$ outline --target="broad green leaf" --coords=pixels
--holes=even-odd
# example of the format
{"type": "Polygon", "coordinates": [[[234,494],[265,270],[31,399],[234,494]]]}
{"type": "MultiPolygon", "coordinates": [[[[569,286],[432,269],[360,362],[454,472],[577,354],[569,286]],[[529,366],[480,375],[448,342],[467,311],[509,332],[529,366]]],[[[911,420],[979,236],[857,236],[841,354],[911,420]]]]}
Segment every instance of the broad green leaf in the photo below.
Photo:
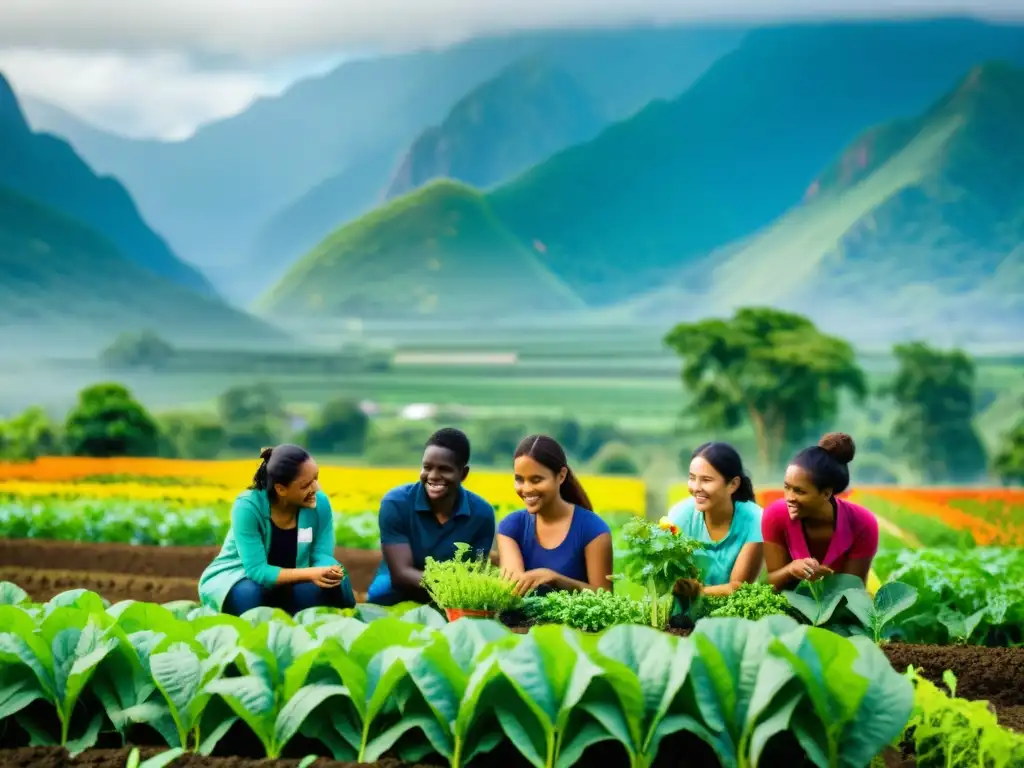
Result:
{"type": "Polygon", "coordinates": [[[278,754],[293,736],[298,733],[303,723],[315,709],[331,698],[338,696],[348,696],[348,691],[344,686],[336,685],[313,684],[305,685],[288,698],[278,714],[274,723],[274,741],[278,754]]]}
{"type": "Polygon", "coordinates": [[[96,593],[85,589],[80,588],[65,591],[56,595],[47,602],[44,607],[44,613],[48,615],[58,608],[76,608],[89,613],[103,613],[106,607],[104,600],[96,593]]]}
{"type": "MultiPolygon", "coordinates": [[[[178,748],[173,748],[152,757],[141,763],[137,768],[165,768],[173,763],[173,761],[185,754],[185,750],[178,748]]],[[[136,754],[133,750],[133,754],[136,754]]]]}
{"type": "Polygon", "coordinates": [[[802,613],[810,623],[816,626],[824,625],[829,621],[849,591],[864,592],[864,584],[858,577],[848,574],[834,574],[812,584],[801,582],[795,591],[787,591],[783,593],[792,606],[802,613]]]}
{"type": "Polygon", "coordinates": [[[400,615],[401,620],[407,622],[421,625],[435,629],[439,629],[449,624],[445,616],[435,609],[428,605],[421,605],[400,615]]]}
{"type": "Polygon", "coordinates": [[[891,743],[902,733],[910,718],[914,705],[914,690],[911,682],[895,671],[885,654],[872,642],[865,638],[854,638],[850,642],[859,652],[852,670],[868,681],[868,687],[852,717],[843,727],[839,749],[841,768],[856,768],[866,764],[887,745],[891,743]]]}
{"type": "MultiPolygon", "coordinates": [[[[749,741],[748,753],[751,765],[755,768],[759,767],[761,757],[770,740],[777,735],[790,729],[793,716],[798,704],[805,698],[806,694],[801,685],[792,680],[784,688],[775,699],[774,706],[761,716],[752,729],[749,741]]],[[[764,768],[772,768],[769,764],[764,768]]]]}
{"type": "Polygon", "coordinates": [[[243,613],[240,618],[255,628],[264,625],[275,622],[290,626],[295,624],[293,617],[285,611],[281,609],[264,606],[258,606],[243,613]]]}
{"type": "Polygon", "coordinates": [[[705,732],[702,736],[715,751],[724,766],[736,766],[742,758],[754,723],[762,710],[772,705],[773,698],[785,684],[787,675],[780,674],[764,679],[763,665],[766,647],[777,633],[792,632],[797,623],[787,617],[778,616],[756,622],[737,618],[718,618],[701,620],[690,638],[697,650],[690,672],[691,681],[688,689],[694,697],[705,732]]]}
{"type": "Polygon", "coordinates": [[[508,700],[497,702],[497,714],[507,734],[525,756],[541,768],[555,765],[558,759],[559,742],[573,739],[576,734],[567,731],[571,712],[583,697],[594,678],[604,672],[579,645],[576,633],[564,627],[552,625],[537,627],[512,647],[497,649],[495,656],[504,678],[518,695],[519,700],[534,717],[536,728],[508,700]],[[541,761],[526,748],[529,743],[535,745],[542,733],[544,750],[541,761]],[[560,735],[558,741],[552,737],[555,731],[560,735]],[[520,741],[521,737],[529,737],[529,742],[520,741]]]}
{"type": "Polygon", "coordinates": [[[652,760],[663,737],[682,729],[699,728],[697,721],[678,717],[666,720],[689,674],[695,647],[690,641],[680,642],[677,638],[649,627],[621,625],[611,628],[600,637],[597,646],[599,656],[595,659],[604,669],[603,680],[597,682],[584,698],[582,706],[612,734],[635,759],[652,760]]]}
{"type": "MultiPolygon", "coordinates": [[[[813,628],[801,628],[773,641],[768,648],[772,657],[786,661],[804,687],[821,728],[812,728],[803,717],[796,721],[795,731],[810,759],[821,768],[863,766],[899,734],[909,718],[913,696],[911,684],[893,670],[883,653],[866,638],[844,639],[824,630],[813,628]],[[818,749],[809,749],[811,740],[817,743],[818,749]]],[[[775,666],[774,659],[766,659],[766,667],[775,666]]]]}
{"type": "Polygon", "coordinates": [[[12,582],[6,581],[0,581],[0,605],[16,605],[29,602],[30,600],[29,595],[21,588],[12,582]]]}

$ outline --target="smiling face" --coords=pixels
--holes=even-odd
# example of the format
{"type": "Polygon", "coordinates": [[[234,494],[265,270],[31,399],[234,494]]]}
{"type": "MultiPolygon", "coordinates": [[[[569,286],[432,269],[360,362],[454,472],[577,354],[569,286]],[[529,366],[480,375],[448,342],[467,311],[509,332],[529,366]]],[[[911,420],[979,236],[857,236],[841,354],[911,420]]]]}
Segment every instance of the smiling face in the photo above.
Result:
{"type": "Polygon", "coordinates": [[[320,472],[315,461],[311,458],[302,463],[294,480],[288,486],[279,483],[274,486],[277,497],[281,502],[299,507],[316,508],[316,495],[319,489],[318,476],[320,472]]]}
{"type": "Polygon", "coordinates": [[[817,511],[824,509],[830,505],[831,489],[817,489],[808,471],[797,465],[790,465],[786,471],[784,481],[784,496],[791,519],[802,519],[817,511]]]}
{"type": "Polygon", "coordinates": [[[567,468],[563,467],[557,474],[536,460],[528,456],[520,456],[514,460],[514,478],[516,494],[523,500],[528,512],[534,514],[560,498],[560,487],[567,474],[567,468]]]}
{"type": "Polygon", "coordinates": [[[694,499],[696,508],[702,512],[713,508],[731,504],[732,494],[738,487],[740,483],[740,478],[734,478],[728,482],[708,461],[700,456],[692,459],[689,470],[688,489],[690,494],[694,499]]]}
{"type": "Polygon", "coordinates": [[[460,486],[468,474],[468,467],[460,466],[455,455],[451,450],[435,445],[429,445],[423,455],[420,478],[428,497],[431,501],[439,501],[457,493],[460,486]]]}

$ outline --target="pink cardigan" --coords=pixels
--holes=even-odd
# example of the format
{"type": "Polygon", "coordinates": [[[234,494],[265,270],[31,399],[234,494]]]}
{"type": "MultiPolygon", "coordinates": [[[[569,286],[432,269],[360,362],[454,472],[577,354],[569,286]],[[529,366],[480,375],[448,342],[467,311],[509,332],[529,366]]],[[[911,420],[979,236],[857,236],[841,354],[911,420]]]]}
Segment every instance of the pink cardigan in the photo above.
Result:
{"type": "MultiPolygon", "coordinates": [[[[867,508],[837,497],[837,511],[834,531],[822,564],[840,571],[849,560],[873,558],[878,551],[879,531],[877,519],[867,508]]],[[[784,499],[778,499],[765,509],[762,516],[762,533],[764,541],[774,543],[787,549],[792,561],[812,557],[800,521],[791,519],[784,499]]]]}

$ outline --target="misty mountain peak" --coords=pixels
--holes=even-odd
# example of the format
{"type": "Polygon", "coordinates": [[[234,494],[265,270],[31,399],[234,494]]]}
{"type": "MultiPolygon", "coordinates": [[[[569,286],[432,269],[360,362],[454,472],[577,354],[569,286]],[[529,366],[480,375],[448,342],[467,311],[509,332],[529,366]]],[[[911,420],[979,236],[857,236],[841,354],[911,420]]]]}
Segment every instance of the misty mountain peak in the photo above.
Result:
{"type": "Polygon", "coordinates": [[[0,127],[7,129],[14,129],[26,132],[30,130],[13,89],[7,79],[0,72],[0,127]]]}

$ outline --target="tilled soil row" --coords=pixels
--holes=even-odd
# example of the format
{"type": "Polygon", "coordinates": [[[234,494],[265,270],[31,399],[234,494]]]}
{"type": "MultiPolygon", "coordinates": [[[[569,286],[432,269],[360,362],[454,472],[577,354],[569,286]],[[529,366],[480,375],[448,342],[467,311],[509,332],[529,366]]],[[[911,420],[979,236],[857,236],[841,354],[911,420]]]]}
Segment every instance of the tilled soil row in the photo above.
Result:
{"type": "MultiPolygon", "coordinates": [[[[128,544],[88,543],[26,539],[0,539],[0,571],[2,578],[16,582],[36,600],[47,600],[66,586],[47,594],[45,590],[35,593],[23,582],[30,571],[62,573],[77,572],[98,575],[120,574],[134,577],[149,577],[153,581],[186,580],[192,585],[190,595],[163,599],[197,599],[195,585],[203,571],[220,551],[220,547],[170,547],[136,546],[128,544]]],[[[382,559],[379,551],[336,548],[335,555],[348,571],[355,592],[366,592],[382,559]]],[[[101,592],[110,601],[125,599],[147,599],[124,594],[101,592]]],[[[83,582],[72,586],[87,587],[83,582]]],[[[110,588],[117,589],[120,584],[112,584],[110,588]]],[[[180,584],[165,588],[178,589],[180,584]]],[[[35,579],[51,579],[41,575],[35,579]]]]}

